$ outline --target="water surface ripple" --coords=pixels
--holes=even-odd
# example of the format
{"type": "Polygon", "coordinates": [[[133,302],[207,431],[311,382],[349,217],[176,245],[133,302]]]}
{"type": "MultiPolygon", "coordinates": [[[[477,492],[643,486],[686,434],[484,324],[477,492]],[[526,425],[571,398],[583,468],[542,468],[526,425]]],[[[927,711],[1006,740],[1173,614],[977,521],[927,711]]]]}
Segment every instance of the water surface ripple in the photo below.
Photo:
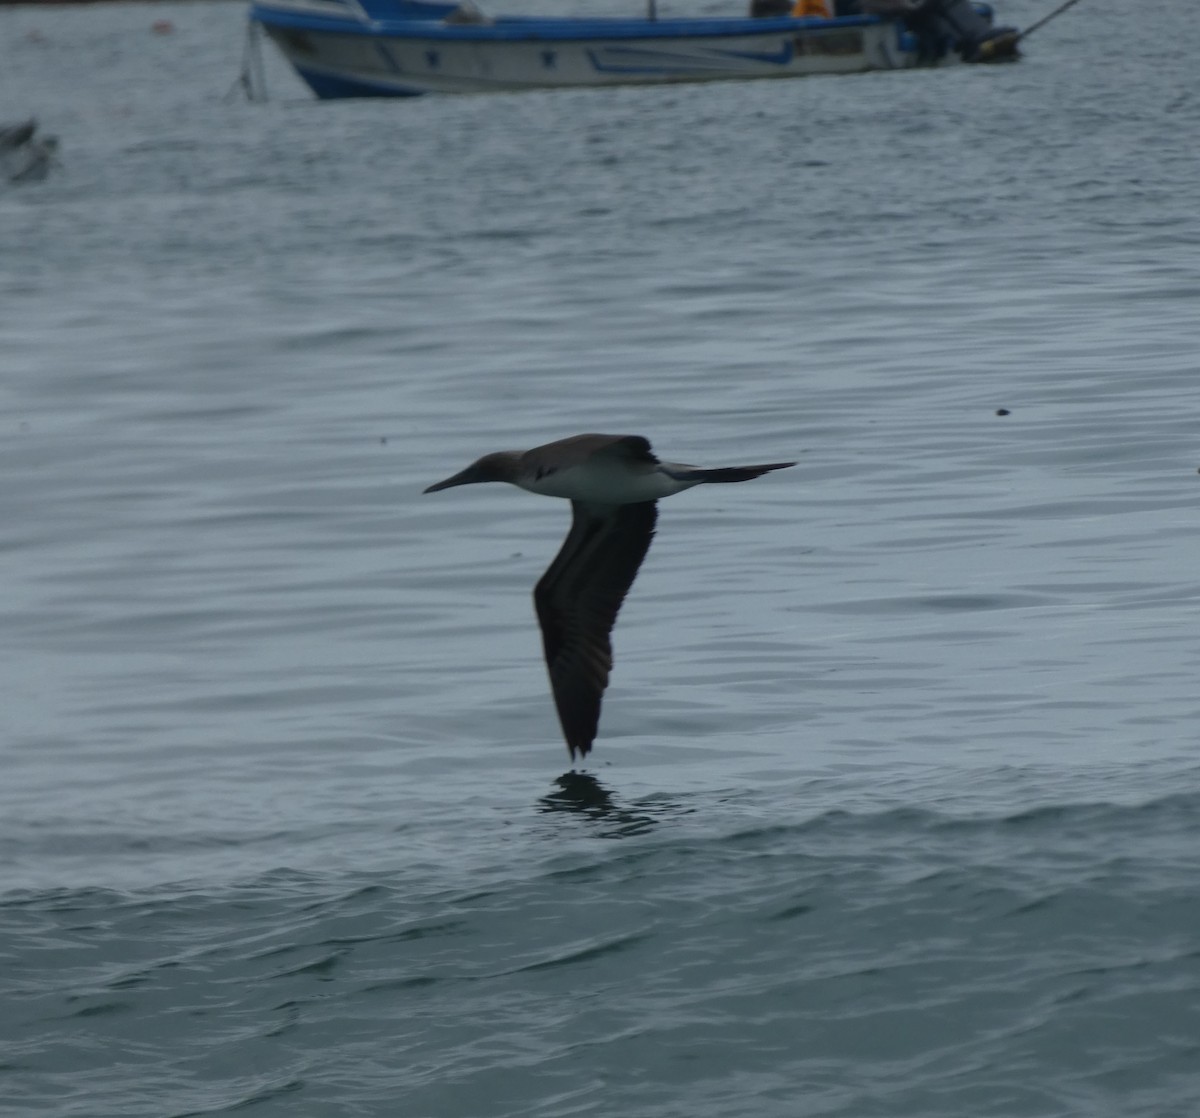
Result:
{"type": "MultiPolygon", "coordinates": [[[[0,108],[62,137],[61,166],[45,183],[0,188],[1,665],[5,686],[0,755],[0,1114],[145,1118],[244,1112],[293,1116],[840,1118],[1190,1118],[1200,1111],[1200,757],[1200,578],[1197,574],[1200,114],[1185,6],[1089,0],[1033,36],[1019,66],[801,81],[318,105],[272,55],[267,105],[224,98],[238,70],[244,9],[222,2],[0,9],[0,108]],[[591,430],[645,433],[667,457],[706,464],[797,458],[800,466],[748,486],[698,489],[663,503],[658,537],[616,629],[616,664],[591,771],[570,774],[549,696],[529,591],[566,533],[566,507],[496,486],[420,494],[480,454],[591,430]]],[[[1052,5],[1003,0],[1001,16],[1028,26],[1052,5]]]]}

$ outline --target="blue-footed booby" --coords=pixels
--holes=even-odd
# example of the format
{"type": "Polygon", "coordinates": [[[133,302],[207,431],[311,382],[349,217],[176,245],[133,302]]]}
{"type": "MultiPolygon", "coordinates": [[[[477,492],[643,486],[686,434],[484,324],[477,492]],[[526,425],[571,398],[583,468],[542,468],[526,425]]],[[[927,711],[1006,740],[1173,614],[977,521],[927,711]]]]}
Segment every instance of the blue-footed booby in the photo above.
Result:
{"type": "Polygon", "coordinates": [[[555,704],[572,761],[589,753],[596,735],[602,699],[612,666],[610,635],[619,610],[649,548],[656,527],[656,501],[700,484],[741,482],[796,464],[791,462],[709,469],[658,460],[644,436],[581,434],[527,450],[489,453],[462,471],[425,489],[425,494],[472,483],[506,482],[531,492],[571,500],[573,521],[563,546],[534,589],[534,597],[555,704]]]}

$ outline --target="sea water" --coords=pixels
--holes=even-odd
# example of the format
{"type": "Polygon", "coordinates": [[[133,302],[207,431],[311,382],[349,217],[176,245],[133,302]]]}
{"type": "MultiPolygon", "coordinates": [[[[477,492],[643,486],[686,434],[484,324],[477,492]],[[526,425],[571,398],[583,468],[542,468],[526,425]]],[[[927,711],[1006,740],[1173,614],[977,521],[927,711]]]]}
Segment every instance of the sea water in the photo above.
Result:
{"type": "MultiPolygon", "coordinates": [[[[197,1115],[735,1118],[1191,1117],[1200,1112],[1200,119],[1189,4],[1087,0],[1031,37],[1018,65],[770,82],[318,104],[272,53],[266,105],[234,97],[246,11],[226,2],[0,10],[0,119],[33,116],[62,142],[46,182],[0,189],[0,1114],[138,1118],[197,1115]],[[659,534],[614,631],[616,663],[594,754],[572,775],[550,699],[529,592],[566,534],[567,505],[497,485],[421,494],[486,451],[525,447],[583,431],[645,434],[667,459],[711,466],[796,459],[798,466],[742,486],[699,487],[661,504],[659,534]]],[[[1000,19],[1028,27],[1053,5],[1004,0],[1000,19]]]]}

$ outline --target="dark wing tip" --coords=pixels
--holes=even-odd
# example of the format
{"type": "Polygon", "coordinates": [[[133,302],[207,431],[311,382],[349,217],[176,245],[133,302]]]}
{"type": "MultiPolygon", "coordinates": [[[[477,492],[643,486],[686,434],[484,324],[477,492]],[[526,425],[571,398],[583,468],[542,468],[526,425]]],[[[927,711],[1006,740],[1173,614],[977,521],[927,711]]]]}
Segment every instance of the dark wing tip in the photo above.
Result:
{"type": "Polygon", "coordinates": [[[682,481],[717,483],[734,483],[755,479],[769,472],[794,466],[796,462],[777,463],[742,466],[709,468],[691,467],[681,467],[663,468],[670,476],[682,481]]]}

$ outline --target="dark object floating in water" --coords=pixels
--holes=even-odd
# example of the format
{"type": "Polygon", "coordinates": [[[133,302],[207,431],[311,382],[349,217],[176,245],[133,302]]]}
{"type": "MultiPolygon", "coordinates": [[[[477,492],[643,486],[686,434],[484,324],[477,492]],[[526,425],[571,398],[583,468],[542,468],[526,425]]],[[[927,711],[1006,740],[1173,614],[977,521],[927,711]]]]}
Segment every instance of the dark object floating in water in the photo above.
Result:
{"type": "Polygon", "coordinates": [[[506,482],[538,494],[571,500],[573,524],[559,553],[536,586],[534,596],[555,703],[571,758],[587,756],[596,735],[602,699],[612,666],[611,633],[618,612],[650,546],[657,518],[656,501],[699,484],[741,482],[796,464],[789,462],[705,469],[678,463],[660,462],[644,437],[582,434],[531,449],[488,454],[460,472],[424,490],[428,493],[471,483],[506,482]]]}
{"type": "Polygon", "coordinates": [[[15,183],[41,181],[57,161],[58,140],[55,136],[39,135],[36,120],[30,119],[14,125],[0,125],[0,181],[15,183]]]}
{"type": "Polygon", "coordinates": [[[1009,409],[1005,408],[998,408],[995,414],[998,416],[1007,416],[1011,414],[1009,409]]]}

